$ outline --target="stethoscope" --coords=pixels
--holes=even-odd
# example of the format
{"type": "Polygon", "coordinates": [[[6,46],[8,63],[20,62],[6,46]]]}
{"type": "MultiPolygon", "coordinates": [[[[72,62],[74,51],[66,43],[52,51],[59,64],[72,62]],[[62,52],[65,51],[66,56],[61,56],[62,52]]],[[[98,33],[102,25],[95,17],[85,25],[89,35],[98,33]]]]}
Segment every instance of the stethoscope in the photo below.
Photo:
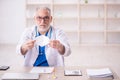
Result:
{"type": "MultiPolygon", "coordinates": [[[[46,35],[50,38],[48,39],[51,39],[52,33],[52,27],[50,25],[50,30],[48,31],[48,35],[46,35]]],[[[37,26],[35,28],[35,33],[36,33],[35,37],[37,37],[41,35],[39,34],[37,26]]]]}
{"type": "MultiPolygon", "coordinates": [[[[48,31],[46,36],[49,37],[50,40],[52,36],[52,29],[51,25],[49,30],[50,31],[48,31]]],[[[35,28],[35,34],[36,32],[35,37],[35,38],[41,35],[40,34],[38,31],[37,25],[35,28]]],[[[35,46],[38,52],[39,52],[39,46],[35,46]]],[[[42,55],[42,54],[41,53],[41,55],[42,55]]]]}

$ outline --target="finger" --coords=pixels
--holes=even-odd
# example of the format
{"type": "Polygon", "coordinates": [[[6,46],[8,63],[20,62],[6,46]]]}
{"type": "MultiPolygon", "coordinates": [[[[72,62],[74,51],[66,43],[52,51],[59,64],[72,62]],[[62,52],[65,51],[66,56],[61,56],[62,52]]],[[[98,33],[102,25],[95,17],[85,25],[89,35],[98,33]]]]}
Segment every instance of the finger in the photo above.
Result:
{"type": "Polygon", "coordinates": [[[49,44],[51,47],[56,48],[59,43],[59,41],[57,40],[51,40],[49,44]]]}
{"type": "Polygon", "coordinates": [[[32,40],[32,42],[36,42],[36,40],[32,40]]]}
{"type": "Polygon", "coordinates": [[[26,43],[29,45],[30,44],[34,44],[36,40],[30,40],[26,43]]]}
{"type": "Polygon", "coordinates": [[[28,49],[32,49],[34,46],[34,44],[30,44],[26,46],[28,46],[28,49]]]}

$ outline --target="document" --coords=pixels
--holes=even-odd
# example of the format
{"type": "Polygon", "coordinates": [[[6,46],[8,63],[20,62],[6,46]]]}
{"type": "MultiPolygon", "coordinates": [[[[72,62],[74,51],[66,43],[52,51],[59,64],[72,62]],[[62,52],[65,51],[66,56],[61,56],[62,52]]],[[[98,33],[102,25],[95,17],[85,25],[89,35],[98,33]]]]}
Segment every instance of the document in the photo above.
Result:
{"type": "Polygon", "coordinates": [[[39,74],[29,73],[6,73],[2,76],[2,80],[39,80],[39,74]]]}
{"type": "Polygon", "coordinates": [[[65,70],[64,72],[65,76],[81,76],[82,74],[80,70],[65,70]]]}
{"type": "Polygon", "coordinates": [[[54,67],[33,67],[31,71],[29,72],[32,73],[52,73],[54,71],[54,67]]]}
{"type": "Polygon", "coordinates": [[[113,75],[112,71],[108,68],[102,68],[100,69],[87,69],[87,75],[90,77],[98,77],[102,78],[103,76],[103,78],[108,77],[113,77],[113,75]]]}

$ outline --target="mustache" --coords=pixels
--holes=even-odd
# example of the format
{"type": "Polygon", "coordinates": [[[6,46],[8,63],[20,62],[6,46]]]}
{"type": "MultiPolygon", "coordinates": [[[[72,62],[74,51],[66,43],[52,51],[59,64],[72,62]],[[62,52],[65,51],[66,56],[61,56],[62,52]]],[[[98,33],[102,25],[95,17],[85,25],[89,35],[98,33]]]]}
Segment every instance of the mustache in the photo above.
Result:
{"type": "Polygon", "coordinates": [[[41,25],[38,27],[39,31],[45,31],[49,30],[50,26],[49,28],[48,26],[43,28],[44,27],[40,27],[45,25],[41,25]]]}

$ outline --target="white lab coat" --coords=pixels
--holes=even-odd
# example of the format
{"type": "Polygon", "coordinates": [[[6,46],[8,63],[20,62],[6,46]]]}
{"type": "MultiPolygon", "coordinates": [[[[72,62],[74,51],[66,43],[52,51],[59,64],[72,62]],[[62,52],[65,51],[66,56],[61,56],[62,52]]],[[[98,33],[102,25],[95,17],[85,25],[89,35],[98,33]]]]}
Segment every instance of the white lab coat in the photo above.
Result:
{"type": "MultiPolygon", "coordinates": [[[[51,34],[51,38],[49,39],[55,40],[59,40],[65,47],[65,53],[66,54],[62,55],[55,49],[48,46],[50,45],[45,46],[45,50],[46,58],[48,62],[49,66],[64,66],[64,56],[67,56],[71,54],[70,45],[68,44],[68,40],[63,31],[57,28],[52,27],[52,32],[50,35],[50,30],[48,31],[48,35],[49,37],[51,34]]],[[[31,39],[35,39],[36,32],[35,30],[35,26],[31,28],[28,28],[24,31],[18,44],[16,48],[16,52],[20,54],[21,54],[21,46],[26,40],[31,39]]],[[[33,65],[37,58],[39,53],[38,52],[38,47],[36,44],[35,47],[34,47],[30,50],[28,51],[24,57],[25,58],[24,65],[27,66],[33,66],[33,65]]]]}

